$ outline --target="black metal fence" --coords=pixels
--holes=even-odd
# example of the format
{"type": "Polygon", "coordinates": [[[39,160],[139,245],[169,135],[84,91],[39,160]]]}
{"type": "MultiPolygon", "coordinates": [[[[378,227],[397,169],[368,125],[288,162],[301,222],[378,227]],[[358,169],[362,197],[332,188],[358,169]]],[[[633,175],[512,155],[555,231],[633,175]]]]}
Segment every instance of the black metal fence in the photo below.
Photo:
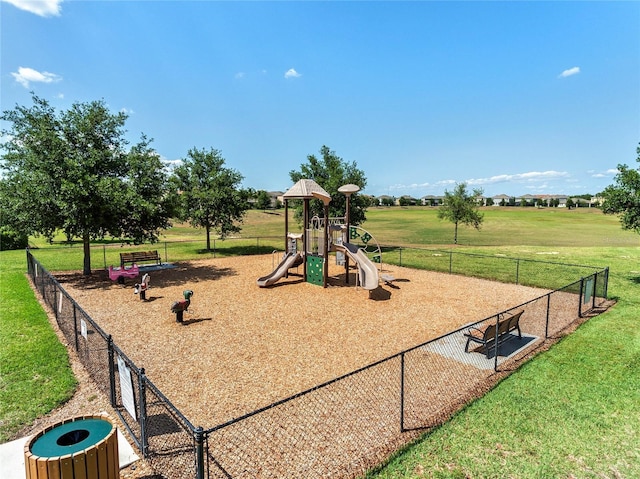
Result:
{"type": "Polygon", "coordinates": [[[477,275],[492,271],[521,283],[524,277],[539,286],[541,281],[557,281],[572,276],[563,286],[526,303],[515,306],[333,380],[223,424],[205,429],[193,425],[126,355],[27,250],[28,273],[45,302],[53,311],[61,330],[98,386],[108,397],[141,452],[159,474],[167,478],[349,478],[361,475],[428,428],[439,425],[470,400],[481,395],[503,376],[517,367],[537,350],[546,346],[586,314],[594,314],[607,298],[608,269],[540,262],[431,250],[396,248],[387,251],[384,261],[454,273],[477,275]],[[483,331],[490,325],[498,326],[503,318],[521,310],[520,331],[503,332],[511,336],[507,342],[497,335],[485,344],[472,343],[465,353],[469,327],[483,331]]]}

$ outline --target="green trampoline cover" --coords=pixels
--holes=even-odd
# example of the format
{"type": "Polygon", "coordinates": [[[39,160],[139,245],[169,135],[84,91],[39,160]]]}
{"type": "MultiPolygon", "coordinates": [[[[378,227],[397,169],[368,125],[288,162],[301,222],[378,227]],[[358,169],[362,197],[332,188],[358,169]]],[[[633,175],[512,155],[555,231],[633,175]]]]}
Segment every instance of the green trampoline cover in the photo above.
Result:
{"type": "Polygon", "coordinates": [[[31,447],[31,453],[36,456],[45,457],[57,457],[76,453],[88,448],[98,443],[107,437],[114,426],[109,421],[101,419],[91,418],[75,420],[74,421],[59,425],[46,432],[40,437],[35,440],[31,447]]]}

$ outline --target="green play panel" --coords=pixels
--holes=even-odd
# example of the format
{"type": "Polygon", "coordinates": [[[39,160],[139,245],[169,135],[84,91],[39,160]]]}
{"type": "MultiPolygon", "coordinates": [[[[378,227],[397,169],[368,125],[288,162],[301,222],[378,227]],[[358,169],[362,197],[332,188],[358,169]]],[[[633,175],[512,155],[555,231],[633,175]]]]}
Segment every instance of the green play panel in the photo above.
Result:
{"type": "Polygon", "coordinates": [[[323,257],[317,256],[307,255],[307,282],[318,285],[322,286],[324,285],[323,268],[324,261],[323,257]]]}

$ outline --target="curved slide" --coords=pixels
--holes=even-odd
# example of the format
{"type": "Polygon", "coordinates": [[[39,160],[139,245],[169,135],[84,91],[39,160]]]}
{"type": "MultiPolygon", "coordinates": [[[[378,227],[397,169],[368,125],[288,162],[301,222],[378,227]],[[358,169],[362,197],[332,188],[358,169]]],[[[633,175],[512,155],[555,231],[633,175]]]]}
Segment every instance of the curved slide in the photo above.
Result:
{"type": "Polygon", "coordinates": [[[345,243],[341,245],[336,244],[334,245],[335,249],[345,252],[358,266],[359,270],[360,285],[367,290],[373,290],[377,288],[379,283],[379,278],[378,271],[375,264],[371,261],[363,250],[350,243],[345,243]]]}
{"type": "Polygon", "coordinates": [[[261,287],[266,287],[276,283],[280,279],[287,274],[288,270],[300,263],[303,259],[300,253],[287,253],[287,254],[273,272],[268,275],[258,278],[257,285],[261,287]]]}

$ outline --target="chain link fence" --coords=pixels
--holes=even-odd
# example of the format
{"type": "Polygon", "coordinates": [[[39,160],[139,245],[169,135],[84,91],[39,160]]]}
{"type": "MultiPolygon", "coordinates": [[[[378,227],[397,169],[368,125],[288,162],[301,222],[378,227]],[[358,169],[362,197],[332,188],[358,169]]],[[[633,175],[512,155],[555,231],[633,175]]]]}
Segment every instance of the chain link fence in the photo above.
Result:
{"type": "MultiPolygon", "coordinates": [[[[142,454],[163,478],[349,478],[361,475],[426,430],[440,424],[472,399],[480,396],[539,350],[546,348],[587,315],[597,314],[607,299],[608,269],[425,249],[385,247],[385,262],[449,273],[485,277],[490,271],[491,279],[540,286],[551,283],[554,290],[528,302],[468,324],[461,328],[246,415],[207,429],[194,426],[146,376],[66,292],[52,275],[27,251],[28,273],[44,301],[54,312],[61,330],[98,386],[108,397],[142,454]],[[517,330],[501,328],[502,323],[517,313],[521,313],[517,330]],[[485,343],[468,340],[473,327],[486,334],[485,343]]],[[[215,391],[210,391],[211,400],[215,400],[215,391]]]]}

